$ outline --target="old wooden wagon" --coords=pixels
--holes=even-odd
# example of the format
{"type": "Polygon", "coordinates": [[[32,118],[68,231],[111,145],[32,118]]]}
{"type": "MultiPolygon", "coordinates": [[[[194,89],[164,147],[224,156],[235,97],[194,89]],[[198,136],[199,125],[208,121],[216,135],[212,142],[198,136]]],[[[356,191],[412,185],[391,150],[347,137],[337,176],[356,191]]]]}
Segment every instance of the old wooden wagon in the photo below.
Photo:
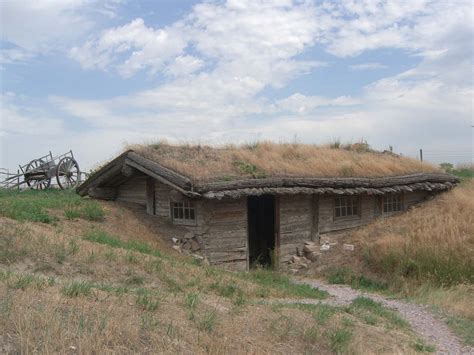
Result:
{"type": "Polygon", "coordinates": [[[338,149],[305,145],[261,143],[247,146],[219,148],[196,146],[173,146],[165,144],[150,146],[139,146],[125,152],[101,168],[76,190],[82,196],[129,202],[143,206],[151,218],[163,218],[188,229],[199,243],[203,253],[212,264],[223,264],[234,269],[246,269],[257,263],[268,264],[273,255],[277,255],[280,262],[286,262],[307,241],[319,241],[322,236],[330,237],[347,229],[363,225],[380,216],[387,216],[402,212],[436,193],[452,188],[458,181],[455,177],[440,172],[428,165],[392,154],[375,152],[357,147],[338,149]]]}
{"type": "Polygon", "coordinates": [[[72,150],[60,155],[55,156],[50,152],[46,155],[32,160],[28,163],[23,165],[19,165],[19,169],[16,174],[12,174],[5,172],[0,172],[0,188],[15,189],[20,189],[27,188],[39,190],[43,190],[49,188],[53,178],[56,182],[56,186],[62,189],[67,189],[76,187],[81,181],[81,177],[84,173],[80,171],[78,163],[74,157],[72,150]]]}

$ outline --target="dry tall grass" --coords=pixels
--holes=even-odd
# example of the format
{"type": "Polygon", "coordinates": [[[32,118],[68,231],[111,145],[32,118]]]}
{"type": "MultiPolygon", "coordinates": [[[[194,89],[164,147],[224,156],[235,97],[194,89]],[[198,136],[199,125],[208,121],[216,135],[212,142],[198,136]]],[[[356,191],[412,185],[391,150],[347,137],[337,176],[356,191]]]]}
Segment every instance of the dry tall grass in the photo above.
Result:
{"type": "Polygon", "coordinates": [[[472,180],[449,192],[439,196],[434,200],[397,217],[381,221],[368,228],[359,231],[359,238],[373,234],[374,230],[382,231],[377,239],[366,243],[366,260],[372,269],[387,275],[404,277],[423,281],[427,280],[439,285],[448,286],[464,283],[474,283],[474,183],[472,180]]]}
{"type": "Polygon", "coordinates": [[[269,142],[261,142],[253,145],[231,145],[218,148],[200,145],[186,145],[176,146],[165,143],[160,143],[148,145],[136,145],[128,147],[143,156],[181,173],[199,182],[245,178],[285,176],[302,177],[370,177],[400,175],[422,172],[434,172],[439,170],[426,163],[422,163],[416,160],[391,154],[372,151],[367,145],[361,144],[335,148],[328,146],[321,146],[305,144],[280,144],[269,142]]]}

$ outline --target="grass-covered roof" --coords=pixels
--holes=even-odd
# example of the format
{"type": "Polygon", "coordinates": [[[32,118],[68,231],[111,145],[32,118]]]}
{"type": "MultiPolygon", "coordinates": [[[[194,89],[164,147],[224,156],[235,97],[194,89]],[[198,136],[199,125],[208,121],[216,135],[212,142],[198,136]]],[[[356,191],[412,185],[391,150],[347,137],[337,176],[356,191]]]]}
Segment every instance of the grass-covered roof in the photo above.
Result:
{"type": "Polygon", "coordinates": [[[429,164],[413,159],[385,152],[374,151],[365,143],[342,145],[337,144],[327,145],[294,144],[286,143],[260,142],[255,144],[239,145],[229,145],[221,147],[214,147],[203,145],[173,145],[166,143],[161,143],[146,145],[135,145],[127,147],[142,156],[187,177],[196,183],[203,183],[261,178],[284,177],[315,178],[320,177],[381,177],[405,175],[419,173],[440,172],[437,168],[429,164]]]}

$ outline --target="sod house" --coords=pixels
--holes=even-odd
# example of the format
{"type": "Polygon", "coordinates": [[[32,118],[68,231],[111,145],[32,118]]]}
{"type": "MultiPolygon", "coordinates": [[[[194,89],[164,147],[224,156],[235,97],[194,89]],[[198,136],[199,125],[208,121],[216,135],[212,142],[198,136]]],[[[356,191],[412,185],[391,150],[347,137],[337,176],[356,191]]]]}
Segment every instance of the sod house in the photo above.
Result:
{"type": "Polygon", "coordinates": [[[176,146],[165,144],[133,147],[103,166],[76,189],[81,196],[140,204],[152,218],[164,218],[174,224],[184,226],[199,243],[201,252],[213,264],[223,264],[233,269],[245,270],[257,263],[268,264],[275,254],[280,262],[284,262],[301,249],[306,241],[318,242],[323,235],[329,238],[348,229],[366,224],[378,217],[400,213],[435,194],[452,188],[458,181],[455,177],[441,172],[431,165],[393,154],[372,151],[363,143],[340,148],[295,144],[258,143],[253,145],[216,148],[205,146],[176,146]]]}

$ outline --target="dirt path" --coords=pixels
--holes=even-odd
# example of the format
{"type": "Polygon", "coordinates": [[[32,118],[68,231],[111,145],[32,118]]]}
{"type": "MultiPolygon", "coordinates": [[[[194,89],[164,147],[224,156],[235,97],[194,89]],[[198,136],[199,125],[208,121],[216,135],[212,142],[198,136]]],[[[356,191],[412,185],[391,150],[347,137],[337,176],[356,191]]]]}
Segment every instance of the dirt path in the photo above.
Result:
{"type": "Polygon", "coordinates": [[[319,289],[326,291],[332,296],[330,299],[322,301],[312,300],[306,300],[294,301],[301,303],[325,303],[340,306],[349,304],[356,298],[360,296],[367,297],[388,307],[397,310],[410,324],[415,331],[429,344],[434,344],[438,354],[474,354],[474,348],[468,346],[464,346],[458,338],[454,335],[443,321],[434,316],[432,312],[426,307],[397,300],[393,300],[382,297],[382,296],[353,289],[344,285],[331,285],[318,280],[312,280],[305,279],[294,281],[298,283],[304,283],[319,289]]]}

